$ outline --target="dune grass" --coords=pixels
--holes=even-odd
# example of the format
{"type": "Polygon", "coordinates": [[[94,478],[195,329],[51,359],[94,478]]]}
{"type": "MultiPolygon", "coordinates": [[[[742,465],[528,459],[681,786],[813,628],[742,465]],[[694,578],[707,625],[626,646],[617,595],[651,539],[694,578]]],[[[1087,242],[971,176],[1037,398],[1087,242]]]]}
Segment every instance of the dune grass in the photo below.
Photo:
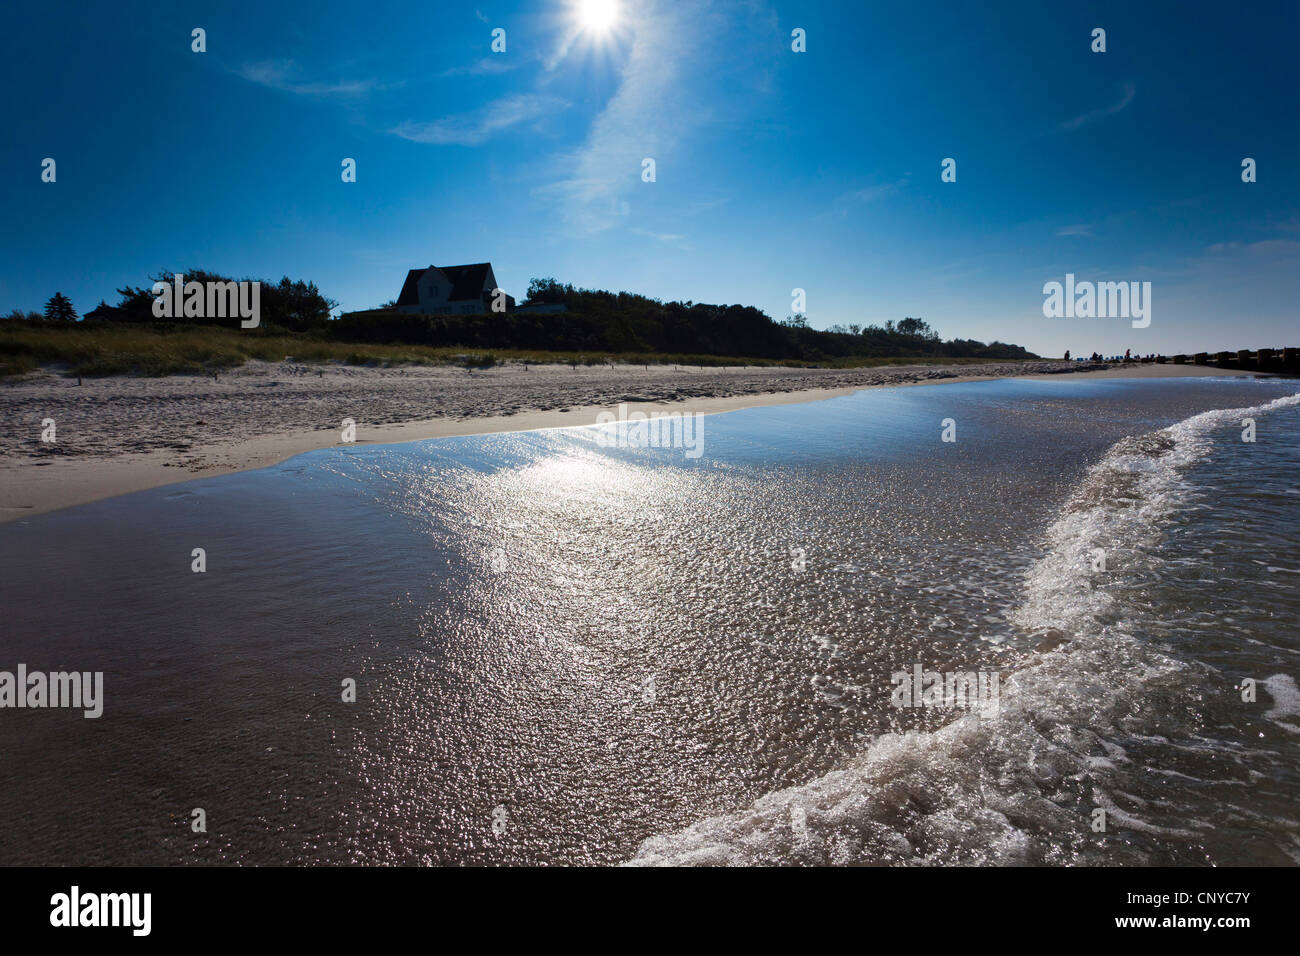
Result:
{"type": "Polygon", "coordinates": [[[345,343],[317,336],[261,330],[249,331],[203,326],[69,325],[0,321],[0,377],[12,377],[48,367],[70,376],[164,376],[176,374],[202,374],[236,367],[250,360],[280,362],[289,358],[300,363],[335,363],[364,366],[448,365],[481,368],[504,364],[644,365],[667,364],[713,367],[745,365],[850,368],[900,364],[984,364],[992,360],[984,358],[890,357],[855,357],[817,362],[750,358],[739,356],[515,350],[474,351],[462,348],[345,343]]]}

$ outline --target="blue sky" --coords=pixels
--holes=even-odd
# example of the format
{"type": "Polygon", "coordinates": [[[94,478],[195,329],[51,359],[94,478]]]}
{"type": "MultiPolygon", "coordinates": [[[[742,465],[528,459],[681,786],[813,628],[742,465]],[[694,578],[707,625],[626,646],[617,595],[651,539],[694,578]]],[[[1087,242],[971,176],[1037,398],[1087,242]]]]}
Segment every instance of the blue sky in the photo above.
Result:
{"type": "Polygon", "coordinates": [[[813,326],[923,317],[946,336],[1010,340],[1040,352],[1178,351],[1299,344],[1300,208],[1299,7],[1290,1],[1235,7],[1193,3],[870,3],[620,2],[609,27],[592,27],[578,2],[31,4],[7,12],[3,52],[7,73],[0,166],[6,227],[0,240],[0,310],[38,308],[59,289],[83,312],[157,270],[200,267],[238,276],[311,278],[349,311],[396,297],[407,268],[490,260],[504,289],[521,299],[532,276],[671,299],[756,305],[777,319],[791,313],[791,289],[804,288],[813,326]],[[1152,282],[1152,325],[1137,330],[1121,319],[1044,319],[1042,285],[1070,271],[1080,279],[1152,282]],[[57,183],[40,182],[42,158],[57,159],[57,183]],[[1257,160],[1258,182],[1241,182],[1242,158],[1257,160]],[[206,29],[207,53],[191,53],[192,28],[206,29]],[[357,160],[357,183],[341,182],[342,158],[357,160]],[[943,158],[957,159],[957,182],[940,182],[943,158]],[[1107,52],[1090,51],[1092,28],[1106,28],[1107,52]],[[806,30],[807,53],[791,51],[792,29],[806,30]],[[506,53],[490,51],[495,27],[506,29],[506,53]],[[641,181],[643,158],[656,159],[656,182],[641,181]]]}

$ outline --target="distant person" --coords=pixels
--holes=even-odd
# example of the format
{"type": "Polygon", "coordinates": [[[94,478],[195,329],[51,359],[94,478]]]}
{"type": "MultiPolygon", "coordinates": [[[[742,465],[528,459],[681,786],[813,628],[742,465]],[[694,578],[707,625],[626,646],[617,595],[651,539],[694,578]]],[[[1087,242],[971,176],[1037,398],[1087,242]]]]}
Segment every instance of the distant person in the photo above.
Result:
{"type": "Polygon", "coordinates": [[[1124,356],[1124,360],[1127,361],[1131,360],[1131,349],[1126,349],[1124,356]]]}
{"type": "Polygon", "coordinates": [[[1064,354],[1064,361],[1071,361],[1071,354],[1069,350],[1066,350],[1064,354]]]}

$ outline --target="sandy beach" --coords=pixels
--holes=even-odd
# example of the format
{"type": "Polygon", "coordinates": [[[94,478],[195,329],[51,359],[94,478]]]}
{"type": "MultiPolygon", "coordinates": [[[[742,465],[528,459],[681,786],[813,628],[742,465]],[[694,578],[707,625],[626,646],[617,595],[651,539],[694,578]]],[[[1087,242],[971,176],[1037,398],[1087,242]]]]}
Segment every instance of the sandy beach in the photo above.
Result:
{"type": "Polygon", "coordinates": [[[343,419],[356,421],[356,444],[377,444],[453,436],[595,424],[597,414],[623,403],[645,412],[676,411],[712,414],[746,407],[820,400],[874,387],[961,382],[1033,375],[1080,374],[1092,377],[1172,377],[1252,374],[1191,365],[1087,365],[1052,360],[971,365],[901,366],[842,370],[769,367],[505,366],[473,371],[450,366],[387,368],[254,362],[212,378],[200,377],[68,379],[50,371],[0,385],[0,403],[11,426],[0,440],[0,522],[201,477],[269,466],[305,452],[340,444],[343,419]],[[41,441],[43,421],[54,419],[55,443],[41,441]]]}

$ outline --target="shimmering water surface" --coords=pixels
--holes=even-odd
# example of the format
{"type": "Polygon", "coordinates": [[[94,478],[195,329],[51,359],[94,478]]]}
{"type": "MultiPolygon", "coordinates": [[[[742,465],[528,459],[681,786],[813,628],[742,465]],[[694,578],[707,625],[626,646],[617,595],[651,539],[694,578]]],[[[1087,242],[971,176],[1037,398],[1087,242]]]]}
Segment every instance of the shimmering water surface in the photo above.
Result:
{"type": "Polygon", "coordinates": [[[1300,537],[1300,384],[1246,380],[1032,380],[874,390],[835,400],[708,416],[699,459],[676,449],[603,447],[588,428],[316,451],[270,469],[182,484],[0,526],[1,669],[104,671],[104,717],[86,721],[78,711],[0,710],[0,863],[853,863],[1294,863],[1300,860],[1300,537]],[[891,674],[912,668],[999,674],[1000,706],[993,712],[893,707],[891,674]],[[206,810],[208,833],[190,831],[194,807],[206,810]],[[1257,442],[1242,442],[1242,418],[1256,419],[1257,442]],[[357,680],[357,703],[340,700],[344,679],[357,680]],[[207,551],[207,573],[190,571],[196,547],[207,551]],[[1242,702],[1242,679],[1257,680],[1257,701],[1242,702]],[[954,419],[957,442],[940,441],[945,418],[954,419]]]}

